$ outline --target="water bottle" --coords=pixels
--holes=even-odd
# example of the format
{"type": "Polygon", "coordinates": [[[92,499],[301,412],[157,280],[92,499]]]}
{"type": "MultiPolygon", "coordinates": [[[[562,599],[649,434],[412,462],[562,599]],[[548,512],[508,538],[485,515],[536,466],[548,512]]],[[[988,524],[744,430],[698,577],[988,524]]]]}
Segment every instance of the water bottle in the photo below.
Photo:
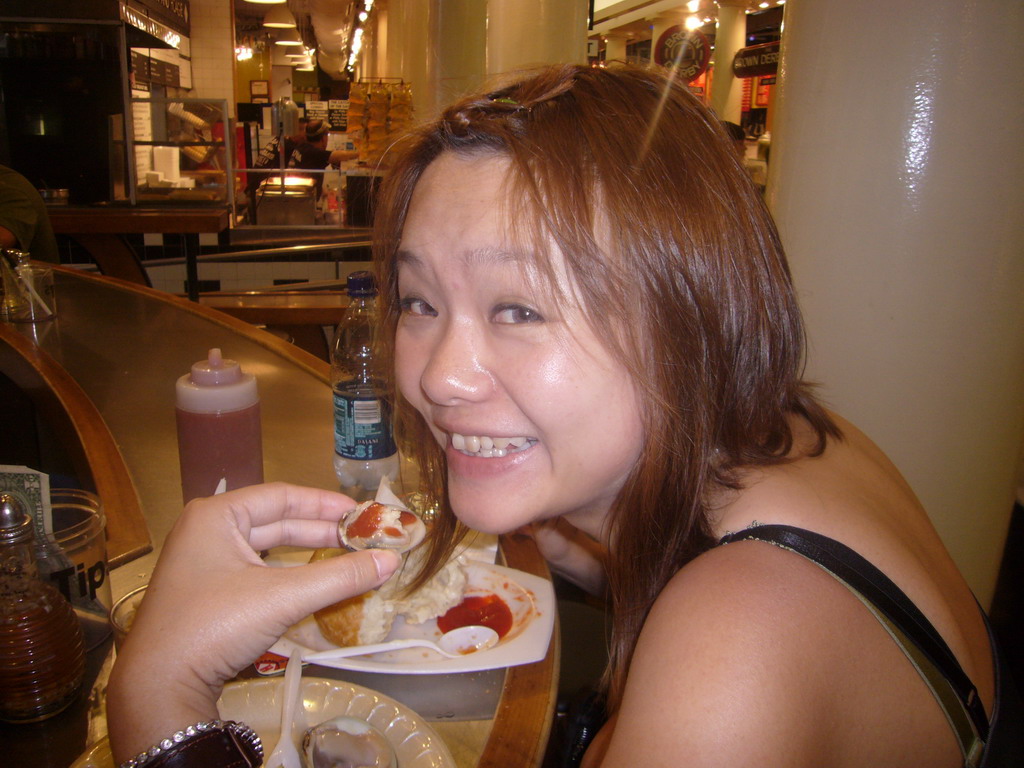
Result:
{"type": "Polygon", "coordinates": [[[347,282],[350,305],[336,331],[331,356],[331,380],[333,392],[335,453],[334,466],[342,491],[357,501],[373,498],[382,477],[394,481],[397,477],[399,464],[397,451],[392,432],[390,404],[382,397],[385,389],[381,371],[374,358],[373,345],[376,292],[372,275],[365,270],[349,274],[347,282]]]}

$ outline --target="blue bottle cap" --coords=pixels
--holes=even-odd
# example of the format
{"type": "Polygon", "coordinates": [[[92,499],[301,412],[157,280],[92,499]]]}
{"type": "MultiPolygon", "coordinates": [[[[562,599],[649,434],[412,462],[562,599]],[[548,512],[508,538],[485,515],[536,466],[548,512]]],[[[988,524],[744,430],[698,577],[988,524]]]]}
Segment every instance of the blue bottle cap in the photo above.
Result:
{"type": "Polygon", "coordinates": [[[347,289],[350,296],[357,297],[376,296],[373,273],[365,270],[361,270],[349,274],[347,278],[347,289]]]}

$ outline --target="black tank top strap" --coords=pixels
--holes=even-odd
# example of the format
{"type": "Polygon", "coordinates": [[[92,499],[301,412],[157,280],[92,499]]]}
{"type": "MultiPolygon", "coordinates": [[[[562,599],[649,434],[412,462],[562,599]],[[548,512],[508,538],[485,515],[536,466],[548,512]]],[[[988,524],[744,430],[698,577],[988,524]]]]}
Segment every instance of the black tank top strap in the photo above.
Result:
{"type": "MultiPolygon", "coordinates": [[[[947,682],[968,715],[982,743],[988,738],[989,722],[975,687],[944,640],[916,606],[885,574],[856,552],[843,544],[820,534],[787,525],[758,525],[722,537],[720,545],[746,540],[759,540],[797,553],[819,565],[873,606],[906,637],[947,682]]],[[[927,674],[918,667],[923,677],[927,674]]]]}

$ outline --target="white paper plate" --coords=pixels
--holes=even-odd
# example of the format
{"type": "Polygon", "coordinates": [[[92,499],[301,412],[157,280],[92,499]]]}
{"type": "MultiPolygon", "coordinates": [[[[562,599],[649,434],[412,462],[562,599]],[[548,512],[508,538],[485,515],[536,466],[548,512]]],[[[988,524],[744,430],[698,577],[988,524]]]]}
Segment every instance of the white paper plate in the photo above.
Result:
{"type": "MultiPolygon", "coordinates": [[[[337,716],[349,716],[365,720],[382,732],[394,749],[401,768],[456,768],[456,764],[444,742],[425,720],[404,705],[380,693],[346,682],[304,676],[302,682],[302,699],[308,727],[337,716]]],[[[280,732],[280,718],[283,677],[240,681],[226,686],[218,703],[221,718],[245,722],[257,732],[263,741],[265,752],[269,752],[277,742],[280,732]]],[[[104,738],[75,761],[70,768],[114,768],[108,740],[104,738]]]]}
{"type": "MultiPolygon", "coordinates": [[[[445,658],[430,649],[419,648],[315,662],[323,666],[358,671],[397,674],[441,674],[484,670],[518,665],[540,661],[545,657],[552,634],[555,612],[555,598],[551,582],[531,574],[501,566],[470,561],[466,566],[467,584],[465,596],[494,594],[502,598],[513,613],[513,627],[495,647],[453,659],[445,658]]],[[[337,647],[323,637],[313,617],[309,617],[288,630],[269,650],[288,658],[293,648],[299,647],[306,651],[321,651],[337,647]]],[[[407,624],[399,616],[386,639],[422,637],[436,640],[441,634],[434,619],[419,625],[407,624]]],[[[308,553],[301,555],[291,553],[284,562],[278,559],[278,565],[300,564],[308,561],[308,553]]]]}

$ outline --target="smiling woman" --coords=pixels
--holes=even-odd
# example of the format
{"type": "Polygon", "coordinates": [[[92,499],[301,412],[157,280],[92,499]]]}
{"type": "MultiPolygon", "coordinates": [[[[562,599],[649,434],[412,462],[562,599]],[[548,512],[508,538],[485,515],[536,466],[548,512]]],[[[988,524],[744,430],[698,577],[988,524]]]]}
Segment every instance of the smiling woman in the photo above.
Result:
{"type": "Polygon", "coordinates": [[[609,721],[583,761],[588,765],[682,764],[901,765],[910,754],[919,765],[953,765],[959,755],[995,754],[1014,714],[987,722],[998,701],[1015,702],[1015,692],[1003,687],[984,619],[923,510],[897,471],[865,435],[821,406],[802,378],[803,328],[776,228],[717,120],[678,83],[648,71],[561,66],[530,72],[455,104],[396,151],[377,211],[376,252],[386,326],[384,344],[395,365],[396,438],[418,460],[427,491],[442,502],[423,579],[452,552],[466,526],[496,533],[530,529],[555,570],[582,585],[599,590],[606,576],[614,614],[608,686],[609,721]],[[868,594],[921,611],[909,624],[928,627],[926,646],[937,640],[949,679],[964,680],[962,703],[931,693],[890,636],[836,575],[850,568],[870,574],[868,594]],[[819,556],[823,550],[842,554],[834,564],[819,556]],[[912,725],[900,714],[921,713],[912,725]]]}
{"type": "MultiPolygon", "coordinates": [[[[544,517],[564,515],[597,538],[605,515],[639,454],[641,435],[636,394],[626,367],[609,356],[578,308],[556,300],[522,258],[509,258],[511,225],[503,203],[510,161],[498,156],[467,157],[445,154],[426,169],[413,195],[402,236],[398,289],[401,310],[396,339],[396,381],[407,399],[424,417],[437,443],[445,450],[450,501],[464,523],[481,531],[504,532],[544,517]]],[[[571,285],[558,285],[559,294],[572,295],[571,285]]]]}
{"type": "MultiPolygon", "coordinates": [[[[614,612],[606,722],[584,758],[584,766],[875,766],[879,768],[1016,765],[1024,751],[1022,704],[981,611],[908,484],[867,435],[817,403],[802,375],[802,324],[775,226],[717,120],[679,83],[648,71],[559,66],[519,75],[508,84],[456,104],[410,139],[391,168],[378,211],[377,253],[386,323],[383,342],[395,364],[401,446],[415,457],[439,514],[423,546],[422,582],[448,558],[467,525],[502,533],[526,527],[555,569],[597,592],[606,581],[614,612]]],[[[213,747],[239,752],[244,726],[214,721],[221,685],[307,614],[378,587],[398,568],[397,555],[385,550],[360,551],[288,569],[268,568],[257,553],[276,545],[330,547],[353,500],[337,494],[272,483],[191,502],[174,527],[110,678],[107,706],[113,751],[122,759],[159,742],[157,765],[207,765],[205,740],[156,741],[192,721],[214,730],[213,747]]],[[[521,754],[495,764],[530,762],[521,754]]]]}

